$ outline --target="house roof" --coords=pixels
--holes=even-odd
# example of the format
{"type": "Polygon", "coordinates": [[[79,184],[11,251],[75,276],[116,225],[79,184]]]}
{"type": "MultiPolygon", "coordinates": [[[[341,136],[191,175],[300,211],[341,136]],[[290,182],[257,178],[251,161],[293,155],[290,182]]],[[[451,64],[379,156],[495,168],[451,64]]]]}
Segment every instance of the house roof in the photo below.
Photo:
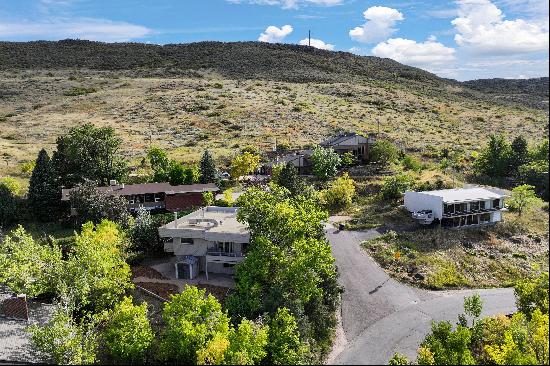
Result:
{"type": "Polygon", "coordinates": [[[324,141],[319,144],[322,146],[334,146],[339,145],[345,142],[348,142],[348,145],[355,145],[359,142],[358,141],[354,141],[350,143],[351,142],[347,140],[358,139],[356,140],[363,139],[367,142],[368,138],[357,134],[358,133],[351,133],[347,134],[344,134],[331,137],[324,141]]]}
{"type": "Polygon", "coordinates": [[[223,241],[248,242],[250,237],[249,231],[246,225],[237,220],[238,207],[227,207],[207,206],[180,218],[160,227],[159,230],[160,237],[171,237],[174,235],[193,232],[199,233],[202,238],[211,241],[223,241]]]}
{"type": "MultiPolygon", "coordinates": [[[[135,184],[129,185],[123,184],[101,187],[96,188],[100,191],[111,195],[124,196],[142,194],[163,193],[168,194],[177,194],[201,192],[206,192],[208,191],[215,192],[220,189],[213,183],[204,184],[182,185],[173,186],[168,183],[145,183],[143,184],[135,184]]],[[[62,189],[62,200],[69,200],[70,193],[74,188],[70,189],[62,189]]]]}
{"type": "Polygon", "coordinates": [[[419,193],[434,196],[441,197],[443,201],[447,203],[454,202],[474,201],[479,200],[494,199],[506,197],[506,195],[495,192],[485,188],[477,187],[472,188],[448,189],[443,190],[427,191],[417,192],[419,193]]]}

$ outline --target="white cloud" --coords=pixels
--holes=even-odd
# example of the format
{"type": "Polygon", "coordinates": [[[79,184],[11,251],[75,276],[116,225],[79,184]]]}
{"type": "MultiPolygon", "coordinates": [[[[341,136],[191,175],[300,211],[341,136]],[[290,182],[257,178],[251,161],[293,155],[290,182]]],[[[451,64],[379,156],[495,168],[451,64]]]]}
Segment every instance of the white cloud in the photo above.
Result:
{"type": "Polygon", "coordinates": [[[88,18],[66,19],[68,18],[58,18],[36,22],[25,21],[15,22],[0,22],[0,38],[4,38],[54,40],[69,38],[76,38],[96,41],[115,42],[123,42],[143,37],[151,33],[151,30],[146,27],[123,22],[116,22],[104,19],[88,18]]]}
{"type": "Polygon", "coordinates": [[[455,59],[455,50],[438,42],[434,36],[430,36],[427,41],[419,43],[413,40],[398,38],[389,39],[376,45],[372,50],[372,54],[379,57],[386,57],[405,64],[429,68],[432,66],[447,63],[455,59]]]}
{"type": "MultiPolygon", "coordinates": [[[[311,38],[311,46],[319,49],[330,50],[334,50],[335,46],[331,44],[325,43],[323,40],[311,38]]],[[[301,45],[309,45],[309,40],[310,39],[307,38],[303,39],[298,43],[301,45]]]]}
{"type": "Polygon", "coordinates": [[[394,27],[397,21],[405,20],[403,14],[397,10],[392,8],[379,6],[374,6],[367,9],[363,14],[364,18],[368,21],[360,27],[356,27],[349,31],[349,36],[354,40],[365,43],[373,43],[381,41],[387,38],[398,30],[394,27]]]}
{"type": "Polygon", "coordinates": [[[549,45],[548,18],[544,21],[529,21],[522,19],[506,20],[501,10],[489,0],[460,0],[459,5],[459,17],[451,21],[456,30],[455,41],[458,45],[478,54],[493,55],[505,55],[547,51],[549,45]]]}
{"type": "Polygon", "coordinates": [[[274,5],[279,6],[284,9],[296,9],[302,6],[307,5],[311,5],[324,6],[328,7],[342,4],[345,0],[226,0],[232,3],[239,4],[244,3],[248,4],[263,5],[274,5]]]}
{"type": "Polygon", "coordinates": [[[275,43],[279,43],[283,41],[285,37],[289,35],[293,31],[293,27],[289,25],[285,25],[280,28],[273,26],[268,26],[264,32],[259,35],[258,41],[264,42],[275,43]]]}

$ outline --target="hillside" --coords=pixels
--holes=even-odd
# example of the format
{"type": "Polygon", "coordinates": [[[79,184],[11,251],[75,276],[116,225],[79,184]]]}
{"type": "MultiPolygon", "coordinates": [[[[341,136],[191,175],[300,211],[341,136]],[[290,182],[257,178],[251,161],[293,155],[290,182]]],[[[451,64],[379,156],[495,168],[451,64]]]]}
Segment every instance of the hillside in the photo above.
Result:
{"type": "Polygon", "coordinates": [[[167,148],[174,158],[190,161],[196,160],[207,146],[223,164],[241,147],[253,145],[263,149],[273,149],[275,140],[296,147],[314,143],[342,130],[372,133],[377,131],[379,120],[381,132],[396,140],[407,149],[431,156],[444,149],[458,149],[467,152],[479,150],[491,133],[499,132],[513,136],[522,133],[534,142],[548,137],[547,110],[527,108],[522,102],[496,103],[492,94],[467,88],[457,81],[440,78],[423,70],[402,65],[392,60],[319,50],[304,46],[267,44],[255,42],[233,43],[206,42],[181,45],[110,44],[82,41],[0,43],[0,153],[6,162],[0,165],[0,174],[17,175],[22,164],[35,158],[39,148],[53,149],[56,137],[73,125],[88,121],[101,125],[113,126],[124,140],[124,154],[138,163],[148,145],[155,144],[167,148]]]}
{"type": "Polygon", "coordinates": [[[505,79],[499,78],[474,80],[463,82],[464,85],[471,89],[479,91],[492,96],[495,101],[511,101],[515,102],[522,101],[531,107],[543,109],[548,108],[549,92],[549,77],[540,77],[542,78],[520,79],[505,79]]]}

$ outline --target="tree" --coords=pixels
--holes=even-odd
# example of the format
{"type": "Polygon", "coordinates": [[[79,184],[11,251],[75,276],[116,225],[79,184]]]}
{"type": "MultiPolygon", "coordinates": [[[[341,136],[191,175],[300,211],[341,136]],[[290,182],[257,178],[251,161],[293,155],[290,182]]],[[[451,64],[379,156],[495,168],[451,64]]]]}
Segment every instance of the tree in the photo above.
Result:
{"type": "Polygon", "coordinates": [[[407,357],[399,353],[395,353],[389,361],[388,364],[391,365],[409,365],[409,361],[408,361],[407,357]]]}
{"type": "Polygon", "coordinates": [[[57,182],[53,165],[46,150],[42,149],[39,153],[29,182],[28,199],[33,215],[42,220],[47,220],[52,218],[52,210],[59,206],[60,200],[60,191],[57,182]]]}
{"type": "Polygon", "coordinates": [[[349,176],[346,172],[340,177],[333,181],[330,185],[328,189],[322,191],[322,196],[326,206],[332,209],[341,209],[349,206],[352,202],[352,200],[355,195],[355,184],[353,180],[349,176]]]}
{"type": "Polygon", "coordinates": [[[140,305],[133,305],[131,297],[124,297],[122,301],[116,304],[113,309],[105,313],[103,317],[106,321],[105,327],[100,336],[112,358],[119,362],[130,364],[143,362],[145,358],[145,353],[150,346],[154,336],[147,315],[147,302],[140,305]]]}
{"type": "Polygon", "coordinates": [[[272,165],[271,174],[271,181],[276,184],[279,184],[279,177],[282,170],[285,166],[285,164],[283,163],[277,163],[272,165]]]}
{"type": "Polygon", "coordinates": [[[224,363],[232,365],[251,365],[258,364],[267,356],[268,333],[269,327],[243,318],[236,329],[231,328],[229,336],[229,345],[224,356],[224,363]]]}
{"type": "Polygon", "coordinates": [[[537,198],[533,186],[525,184],[516,187],[512,190],[511,199],[507,203],[508,208],[513,211],[517,211],[520,216],[522,215],[523,211],[527,209],[537,198]]]}
{"type": "Polygon", "coordinates": [[[107,185],[111,179],[121,180],[126,172],[126,161],[120,157],[119,152],[122,140],[116,136],[113,127],[97,127],[90,123],[79,126],[72,127],[67,134],[59,137],[56,142],[57,150],[53,153],[52,162],[59,179],[59,185],[71,188],[87,179],[98,181],[102,185],[107,185]]]}
{"type": "Polygon", "coordinates": [[[130,231],[130,235],[133,246],[133,248],[146,253],[152,252],[158,249],[158,244],[160,240],[158,232],[158,222],[152,216],[148,210],[141,206],[138,210],[136,217],[135,222],[130,231]]]}
{"type": "Polygon", "coordinates": [[[49,357],[50,361],[56,364],[71,365],[92,364],[96,362],[97,358],[97,350],[98,346],[97,335],[94,324],[78,323],[72,318],[68,310],[57,306],[51,319],[42,327],[34,324],[29,327],[29,331],[31,335],[31,341],[34,346],[49,357]]]}
{"type": "Polygon", "coordinates": [[[342,166],[347,167],[351,167],[357,164],[357,159],[353,154],[353,153],[349,151],[345,153],[344,153],[342,157],[341,158],[341,162],[342,166]]]}
{"type": "Polygon", "coordinates": [[[55,294],[57,289],[56,286],[58,276],[61,271],[62,257],[61,250],[59,246],[38,243],[28,234],[22,226],[17,226],[19,227],[5,237],[4,241],[0,243],[0,282],[8,286],[13,293],[23,293],[30,297],[35,297],[44,294],[55,294]]]}
{"type": "Polygon", "coordinates": [[[524,280],[520,281],[515,285],[514,290],[516,298],[517,309],[528,317],[530,317],[532,312],[536,309],[540,309],[543,314],[548,314],[549,310],[549,276],[548,272],[542,272],[537,278],[524,280]]]}
{"type": "Polygon", "coordinates": [[[520,166],[529,162],[529,158],[528,145],[527,141],[522,135],[518,136],[512,141],[510,155],[510,170],[516,175],[520,166]]]}
{"type": "Polygon", "coordinates": [[[16,216],[15,214],[17,211],[17,200],[13,192],[9,189],[7,185],[0,183],[0,227],[6,225],[11,224],[14,220],[16,216]]]}
{"type": "MultiPolygon", "coordinates": [[[[170,302],[165,303],[163,313],[163,319],[166,325],[160,343],[160,360],[191,364],[196,364],[198,354],[202,360],[210,359],[205,350],[213,340],[224,350],[219,353],[225,353],[227,345],[225,341],[229,333],[229,319],[218,301],[211,295],[206,296],[205,291],[193,286],[187,286],[183,292],[172,297],[170,302]]],[[[209,350],[208,354],[212,354],[213,350],[209,350]]],[[[220,361],[217,356],[214,361],[220,361]]]]}
{"type": "Polygon", "coordinates": [[[298,174],[298,169],[290,162],[283,166],[278,176],[277,184],[289,190],[292,195],[296,195],[301,193],[304,186],[304,182],[298,174]]]}
{"type": "Polygon", "coordinates": [[[97,189],[97,185],[92,180],[79,184],[69,194],[72,209],[74,209],[76,225],[79,226],[86,222],[90,221],[97,224],[106,219],[116,222],[126,229],[129,225],[129,214],[126,207],[127,203],[124,198],[117,196],[112,196],[97,189]]]}
{"type": "Polygon", "coordinates": [[[329,343],[331,332],[336,323],[334,313],[338,306],[339,296],[341,290],[337,282],[337,272],[329,246],[324,237],[323,223],[328,216],[315,197],[304,195],[290,197],[288,190],[271,184],[270,193],[253,187],[238,198],[238,220],[247,223],[251,234],[251,244],[246,259],[238,265],[235,276],[236,284],[235,292],[225,301],[232,317],[245,317],[251,319],[265,313],[274,316],[278,308],[285,307],[297,317],[299,323],[304,325],[300,336],[315,343],[322,349],[329,343]]]}
{"type": "Polygon", "coordinates": [[[201,159],[200,164],[200,183],[204,184],[209,183],[215,183],[217,179],[217,172],[214,160],[208,150],[205,150],[201,159]]]}
{"type": "Polygon", "coordinates": [[[394,144],[387,140],[378,140],[371,146],[370,151],[371,161],[374,161],[382,166],[386,166],[394,162],[398,159],[399,153],[398,149],[396,148],[394,144]]]}
{"type": "Polygon", "coordinates": [[[387,199],[398,199],[402,197],[406,190],[410,189],[413,185],[412,180],[410,176],[406,174],[401,174],[392,176],[385,179],[380,191],[380,197],[387,199]]]}
{"type": "Polygon", "coordinates": [[[246,151],[241,154],[237,156],[232,160],[231,165],[231,176],[237,179],[242,176],[249,174],[255,171],[259,167],[260,157],[259,155],[255,155],[247,151],[246,151]]]}
{"type": "MultiPolygon", "coordinates": [[[[474,365],[475,361],[469,348],[471,338],[471,334],[469,329],[459,324],[453,332],[451,323],[447,321],[432,322],[432,333],[428,335],[422,343],[421,346],[429,351],[433,356],[434,365],[474,365]]],[[[423,363],[419,358],[417,362],[422,365],[423,363]]],[[[424,358],[429,360],[429,357],[424,358]]]]}
{"type": "Polygon", "coordinates": [[[508,175],[510,171],[510,166],[509,164],[512,151],[510,144],[502,135],[491,135],[487,147],[483,149],[474,163],[474,169],[478,172],[476,173],[492,177],[504,177],[508,175]]]}
{"type": "Polygon", "coordinates": [[[317,145],[314,150],[311,157],[313,168],[313,172],[320,180],[326,181],[335,176],[341,163],[341,160],[338,154],[331,148],[326,149],[317,145]]]}
{"type": "Polygon", "coordinates": [[[305,356],[309,353],[308,347],[301,342],[297,323],[295,319],[287,308],[278,308],[270,322],[269,333],[268,351],[270,360],[268,364],[281,365],[303,364],[305,356]]]}
{"type": "Polygon", "coordinates": [[[105,220],[96,226],[90,222],[83,225],[80,233],[75,235],[75,243],[68,258],[64,263],[59,281],[58,291],[62,301],[69,307],[80,313],[90,310],[95,314],[113,306],[127,290],[133,288],[130,278],[131,270],[125,260],[126,256],[125,250],[126,246],[124,235],[119,229],[116,224],[110,221],[105,220]]]}

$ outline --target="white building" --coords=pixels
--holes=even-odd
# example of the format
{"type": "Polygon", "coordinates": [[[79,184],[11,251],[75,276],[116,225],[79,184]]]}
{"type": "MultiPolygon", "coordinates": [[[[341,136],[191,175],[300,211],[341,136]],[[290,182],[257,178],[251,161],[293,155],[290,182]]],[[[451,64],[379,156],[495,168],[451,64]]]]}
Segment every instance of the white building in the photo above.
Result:
{"type": "Polygon", "coordinates": [[[504,210],[504,199],[508,196],[480,187],[473,188],[453,189],[417,192],[407,191],[404,198],[404,203],[407,210],[412,213],[413,218],[417,219],[422,224],[429,224],[438,219],[443,227],[460,227],[495,223],[502,220],[502,216],[501,211],[504,210]]]}
{"type": "Polygon", "coordinates": [[[178,259],[175,264],[176,278],[194,278],[201,271],[205,272],[208,279],[208,273],[220,273],[233,274],[235,265],[243,260],[250,237],[249,231],[245,225],[237,221],[236,216],[238,208],[232,207],[225,207],[207,206],[185,216],[176,219],[158,229],[160,237],[169,239],[164,244],[164,251],[174,253],[178,259]]]}

